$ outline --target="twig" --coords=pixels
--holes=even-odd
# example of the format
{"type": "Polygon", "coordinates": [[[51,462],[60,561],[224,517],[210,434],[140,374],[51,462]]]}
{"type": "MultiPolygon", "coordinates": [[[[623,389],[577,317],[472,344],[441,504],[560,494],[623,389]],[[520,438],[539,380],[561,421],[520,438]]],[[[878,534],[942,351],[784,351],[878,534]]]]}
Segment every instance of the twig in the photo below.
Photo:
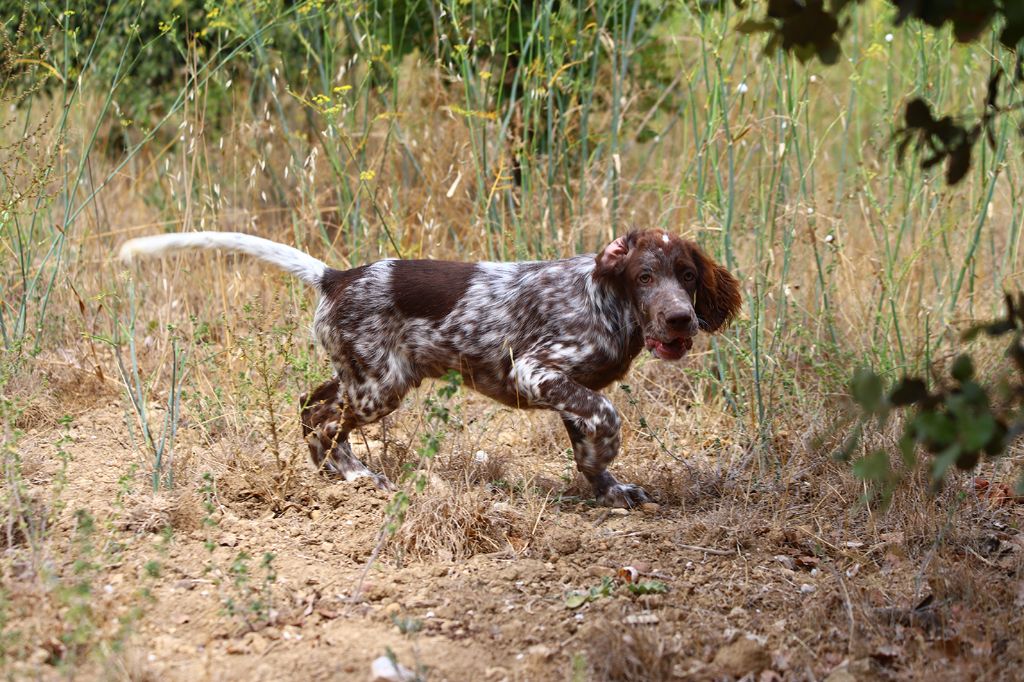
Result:
{"type": "Polygon", "coordinates": [[[718,556],[730,556],[738,553],[734,550],[723,550],[698,546],[694,545],[682,544],[677,543],[674,547],[682,548],[718,556]]]}

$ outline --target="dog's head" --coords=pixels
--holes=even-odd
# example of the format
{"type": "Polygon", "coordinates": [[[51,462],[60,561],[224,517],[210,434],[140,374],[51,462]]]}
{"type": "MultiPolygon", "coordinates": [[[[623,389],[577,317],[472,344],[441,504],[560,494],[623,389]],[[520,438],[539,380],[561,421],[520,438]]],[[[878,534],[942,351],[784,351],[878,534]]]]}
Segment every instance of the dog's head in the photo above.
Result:
{"type": "Polygon", "coordinates": [[[657,357],[667,360],[679,359],[692,347],[693,337],[700,331],[711,333],[720,329],[736,315],[741,305],[739,284],[734,276],[704,253],[696,243],[657,229],[632,232],[611,242],[596,256],[595,279],[617,286],[625,293],[637,313],[646,345],[657,357]]]}

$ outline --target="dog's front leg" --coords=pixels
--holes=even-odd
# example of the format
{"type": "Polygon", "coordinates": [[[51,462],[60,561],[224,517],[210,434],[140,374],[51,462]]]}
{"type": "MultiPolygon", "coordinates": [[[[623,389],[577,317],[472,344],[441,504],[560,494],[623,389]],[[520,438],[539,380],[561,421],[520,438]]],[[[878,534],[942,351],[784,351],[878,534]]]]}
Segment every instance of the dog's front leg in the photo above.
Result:
{"type": "Polygon", "coordinates": [[[606,470],[618,453],[621,441],[621,418],[608,398],[579,384],[562,374],[539,369],[529,374],[527,385],[532,405],[549,407],[559,412],[569,434],[577,467],[591,485],[597,502],[606,506],[630,508],[651,500],[640,486],[620,482],[606,470]]]}

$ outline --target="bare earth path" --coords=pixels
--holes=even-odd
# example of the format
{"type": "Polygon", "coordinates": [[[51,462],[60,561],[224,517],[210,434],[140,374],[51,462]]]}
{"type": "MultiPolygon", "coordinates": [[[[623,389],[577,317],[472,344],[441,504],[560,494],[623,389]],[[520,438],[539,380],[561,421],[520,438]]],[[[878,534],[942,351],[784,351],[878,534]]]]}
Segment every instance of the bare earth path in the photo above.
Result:
{"type": "MultiPolygon", "coordinates": [[[[351,597],[378,539],[389,497],[365,483],[330,483],[298,465],[288,501],[276,504],[246,477],[245,464],[231,461],[232,441],[203,445],[184,426],[178,453],[195,471],[214,470],[213,494],[200,491],[197,476],[173,494],[155,497],[139,490],[143,476],[124,477],[138,461],[124,424],[125,412],[115,392],[99,392],[100,399],[74,419],[65,502],[48,548],[57,573],[70,576],[77,551],[74,511],[86,508],[96,523],[91,606],[96,627],[112,640],[120,617],[140,607],[124,652],[89,660],[80,678],[119,676],[126,679],[207,680],[367,679],[372,661],[391,650],[399,662],[433,680],[694,679],[882,679],[924,676],[1000,675],[992,659],[1019,660],[1022,636],[1014,598],[1021,543],[1016,507],[991,507],[975,497],[964,502],[974,525],[943,545],[935,545],[927,523],[887,527],[884,517],[872,525],[863,511],[851,511],[850,493],[829,483],[829,463],[777,483],[712,473],[714,464],[698,462],[675,479],[680,486],[673,501],[629,512],[596,508],[583,498],[558,499],[566,489],[549,454],[528,452],[514,465],[534,474],[520,492],[439,469],[409,516],[403,547],[388,547],[367,573],[360,601],[351,597]],[[667,592],[636,596],[625,586],[629,566],[639,581],[666,587],[667,592]],[[566,595],[593,588],[593,600],[571,609],[566,595]],[[261,565],[265,553],[273,554],[270,570],[261,565]]],[[[59,634],[69,621],[67,607],[38,593],[38,582],[26,566],[8,588],[13,618],[25,638],[25,658],[9,667],[11,677],[58,677],[59,634]]],[[[48,490],[60,468],[54,449],[60,427],[37,424],[21,441],[23,450],[41,455],[28,480],[38,492],[48,490]]],[[[514,431],[535,422],[544,430],[546,416],[512,417],[514,431]]],[[[669,492],[645,481],[655,496],[669,492]]]]}

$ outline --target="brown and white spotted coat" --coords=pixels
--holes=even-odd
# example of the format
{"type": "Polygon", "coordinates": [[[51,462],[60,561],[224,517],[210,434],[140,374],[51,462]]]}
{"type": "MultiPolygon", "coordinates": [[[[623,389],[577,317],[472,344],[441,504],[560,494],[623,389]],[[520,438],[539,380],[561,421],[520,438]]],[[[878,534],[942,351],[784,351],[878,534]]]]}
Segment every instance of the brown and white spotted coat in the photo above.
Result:
{"type": "Polygon", "coordinates": [[[326,472],[344,477],[373,476],[379,485],[389,486],[385,478],[373,475],[353,454],[348,438],[354,428],[380,419],[396,409],[409,389],[453,369],[461,372],[467,385],[509,406],[557,410],[567,428],[579,470],[587,477],[600,503],[629,507],[648,498],[639,487],[618,482],[606,469],[619,450],[621,420],[608,398],[598,392],[625,374],[634,358],[645,347],[664,360],[678,360],[689,350],[698,331],[716,332],[738,312],[741,300],[737,280],[694,244],[660,230],[645,230],[616,239],[597,254],[547,262],[467,263],[420,260],[387,260],[341,272],[290,246],[243,233],[199,232],[163,234],[129,240],[119,249],[122,260],[197,248],[226,250],[252,255],[287,270],[320,292],[313,331],[334,364],[335,378],[302,399],[302,428],[315,464],[326,472]]]}
{"type": "Polygon", "coordinates": [[[470,263],[419,260],[387,260],[345,271],[326,268],[316,284],[322,294],[312,329],[334,364],[336,377],[302,400],[302,426],[316,466],[349,479],[369,474],[384,486],[387,480],[373,474],[353,455],[347,436],[357,427],[377,421],[397,408],[406,393],[426,378],[440,376],[450,369],[461,372],[467,386],[512,407],[553,409],[560,414],[572,443],[577,467],[588,479],[600,504],[629,507],[649,499],[640,487],[618,482],[606,469],[619,451],[621,419],[609,399],[598,391],[624,376],[633,360],[645,347],[664,360],[680,359],[690,348],[697,332],[716,332],[739,311],[740,295],[737,280],[693,243],[659,230],[647,230],[616,239],[598,254],[544,262],[470,263]]]}

